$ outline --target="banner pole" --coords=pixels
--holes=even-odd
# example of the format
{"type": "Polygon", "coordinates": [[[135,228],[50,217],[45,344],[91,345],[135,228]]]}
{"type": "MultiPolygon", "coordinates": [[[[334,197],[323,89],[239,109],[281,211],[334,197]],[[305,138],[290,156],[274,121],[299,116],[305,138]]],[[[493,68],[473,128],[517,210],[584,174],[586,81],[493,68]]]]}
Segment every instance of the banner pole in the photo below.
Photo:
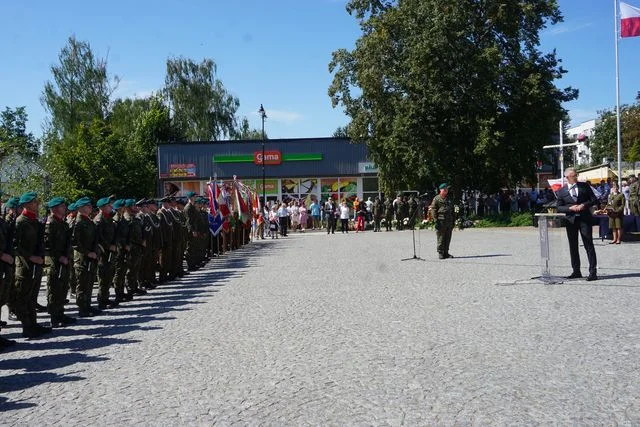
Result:
{"type": "Polygon", "coordinates": [[[615,48],[616,70],[616,113],[617,135],[617,164],[618,184],[618,188],[621,188],[622,174],[622,169],[621,165],[622,159],[621,134],[620,100],[619,64],[619,41],[618,34],[619,28],[618,0],[614,0],[614,32],[615,48]]]}

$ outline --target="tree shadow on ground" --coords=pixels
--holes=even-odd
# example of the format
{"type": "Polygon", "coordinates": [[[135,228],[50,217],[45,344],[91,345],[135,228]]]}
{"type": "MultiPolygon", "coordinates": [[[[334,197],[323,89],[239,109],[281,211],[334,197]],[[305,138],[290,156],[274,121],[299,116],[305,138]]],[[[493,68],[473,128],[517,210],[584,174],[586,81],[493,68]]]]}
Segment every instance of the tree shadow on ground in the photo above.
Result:
{"type": "MultiPolygon", "coordinates": [[[[136,331],[146,331],[164,329],[156,323],[176,319],[168,313],[189,311],[191,305],[207,303],[203,299],[211,298],[232,280],[243,277],[246,270],[260,265],[259,256],[268,253],[267,249],[278,245],[276,241],[246,246],[236,251],[211,259],[206,266],[181,278],[164,284],[129,302],[89,319],[79,319],[75,325],[55,330],[49,335],[37,340],[19,341],[13,348],[2,353],[4,359],[0,363],[0,370],[14,372],[0,378],[0,394],[26,389],[46,383],[85,380],[82,376],[50,372],[80,363],[105,362],[107,357],[87,355],[81,352],[116,345],[135,344],[141,340],[112,337],[136,331]],[[43,351],[59,353],[41,355],[43,351]],[[148,325],[149,321],[157,324],[148,325]]],[[[0,411],[18,410],[36,406],[38,402],[12,401],[5,397],[0,397],[0,411]]],[[[20,338],[20,327],[14,332],[2,335],[7,338],[20,338]]],[[[48,316],[41,315],[39,321],[48,322],[48,316]]],[[[66,311],[71,315],[77,314],[75,308],[66,311]]],[[[47,289],[43,285],[42,292],[47,289]]]]}

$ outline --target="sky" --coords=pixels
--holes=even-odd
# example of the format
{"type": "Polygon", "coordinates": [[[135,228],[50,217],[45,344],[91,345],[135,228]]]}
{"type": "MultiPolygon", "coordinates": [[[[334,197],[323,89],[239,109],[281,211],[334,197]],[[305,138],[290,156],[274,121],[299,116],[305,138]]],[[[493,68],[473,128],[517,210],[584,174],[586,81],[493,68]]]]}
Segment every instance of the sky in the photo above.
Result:
{"type": "MultiPolygon", "coordinates": [[[[211,57],[217,64],[218,77],[229,92],[240,99],[239,117],[246,116],[253,128],[260,128],[261,124],[257,111],[262,103],[268,115],[264,128],[270,138],[297,138],[330,136],[336,128],[349,122],[340,107],[333,109],[327,93],[332,77],[328,70],[332,52],[341,48],[352,49],[360,33],[358,22],[345,11],[346,0],[114,0],[107,2],[29,0],[15,1],[5,0],[2,7],[0,57],[0,108],[25,106],[29,115],[28,130],[40,137],[47,114],[39,101],[45,82],[52,79],[50,69],[69,36],[89,42],[95,55],[108,58],[108,71],[121,79],[115,97],[144,97],[161,88],[164,82],[166,58],[184,56],[198,61],[211,57]]],[[[615,108],[614,0],[558,0],[565,21],[542,31],[540,49],[544,52],[556,50],[568,74],[555,83],[560,87],[571,86],[580,90],[579,99],[566,104],[573,124],[596,118],[599,111],[615,108]]],[[[624,39],[619,42],[621,103],[633,103],[640,88],[640,37],[624,39]]],[[[640,0],[626,0],[631,5],[640,6],[640,0]]]]}

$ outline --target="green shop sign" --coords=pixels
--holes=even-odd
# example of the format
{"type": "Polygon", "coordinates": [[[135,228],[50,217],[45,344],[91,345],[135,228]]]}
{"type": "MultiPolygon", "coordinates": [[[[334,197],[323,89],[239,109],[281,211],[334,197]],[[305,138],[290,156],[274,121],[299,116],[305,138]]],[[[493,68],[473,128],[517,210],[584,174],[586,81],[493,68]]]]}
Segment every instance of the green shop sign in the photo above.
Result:
{"type": "Polygon", "coordinates": [[[321,153],[300,153],[282,154],[280,151],[270,150],[264,153],[264,160],[262,151],[257,151],[252,154],[226,155],[216,155],[212,158],[214,163],[254,163],[259,165],[264,163],[266,165],[275,165],[279,164],[283,161],[317,161],[322,160],[323,157],[321,153]]]}

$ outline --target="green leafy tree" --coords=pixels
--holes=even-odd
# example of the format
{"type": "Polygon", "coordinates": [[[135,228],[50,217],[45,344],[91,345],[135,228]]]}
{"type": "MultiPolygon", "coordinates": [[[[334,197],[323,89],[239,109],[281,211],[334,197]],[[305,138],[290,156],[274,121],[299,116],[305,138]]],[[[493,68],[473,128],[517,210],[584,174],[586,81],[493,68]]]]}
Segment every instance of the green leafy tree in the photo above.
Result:
{"type": "MultiPolygon", "coordinates": [[[[238,128],[235,133],[234,139],[239,140],[263,140],[263,135],[261,130],[253,128],[250,128],[249,122],[247,118],[243,117],[238,128]]],[[[265,131],[264,138],[269,139],[265,131]]]]}
{"type": "Polygon", "coordinates": [[[0,114],[0,158],[12,154],[16,154],[31,159],[35,158],[38,154],[39,143],[34,137],[32,133],[26,131],[28,116],[26,112],[26,108],[23,106],[12,109],[7,106],[0,114]]]}
{"type": "Polygon", "coordinates": [[[89,43],[78,40],[72,35],[59,54],[59,64],[53,65],[51,69],[53,80],[46,83],[41,99],[42,104],[51,115],[50,126],[61,137],[68,133],[73,133],[79,124],[90,123],[95,119],[104,119],[108,112],[111,95],[117,86],[119,80],[117,76],[112,78],[108,75],[106,59],[96,58],[90,47],[89,43]]]}
{"type": "Polygon", "coordinates": [[[229,93],[221,82],[216,76],[216,66],[213,60],[205,59],[201,63],[197,63],[190,59],[180,57],[167,59],[165,84],[163,92],[173,115],[174,124],[184,135],[189,140],[200,141],[219,140],[227,138],[231,138],[235,135],[237,124],[236,113],[239,106],[239,100],[229,93]]]}
{"type": "Polygon", "coordinates": [[[338,126],[332,135],[335,138],[349,138],[348,130],[348,126],[338,126]]]}
{"type": "Polygon", "coordinates": [[[387,191],[408,188],[427,188],[446,179],[458,189],[469,187],[492,190],[519,182],[523,177],[534,181],[536,159],[566,113],[561,104],[577,97],[577,91],[570,88],[560,90],[553,84],[564,72],[554,52],[544,54],[539,51],[539,33],[549,23],[554,24],[562,19],[556,0],[509,2],[502,0],[463,0],[459,1],[425,0],[352,0],[347,3],[347,11],[358,19],[362,32],[354,50],[341,49],[334,52],[328,69],[335,75],[328,91],[334,107],[340,105],[351,119],[348,132],[353,140],[366,142],[373,161],[379,166],[382,186],[387,191]]]}
{"type": "MultiPolygon", "coordinates": [[[[597,165],[601,164],[604,157],[614,162],[617,158],[617,123],[615,110],[606,110],[601,112],[595,129],[594,135],[590,143],[592,165],[597,165]]],[[[635,162],[640,160],[640,102],[633,105],[623,105],[620,110],[621,124],[621,143],[622,157],[623,161],[635,162]]]]}

